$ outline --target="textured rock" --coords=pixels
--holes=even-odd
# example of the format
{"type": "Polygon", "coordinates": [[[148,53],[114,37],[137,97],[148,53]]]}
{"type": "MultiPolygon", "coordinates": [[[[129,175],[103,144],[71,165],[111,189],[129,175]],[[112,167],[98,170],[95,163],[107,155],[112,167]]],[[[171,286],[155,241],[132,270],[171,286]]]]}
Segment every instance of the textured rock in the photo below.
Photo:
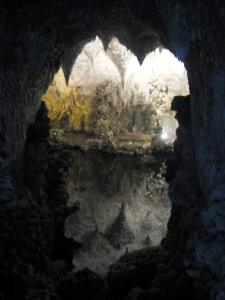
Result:
{"type": "Polygon", "coordinates": [[[57,290],[62,299],[66,299],[70,300],[74,299],[74,296],[76,296],[76,299],[82,300],[89,299],[95,299],[95,295],[100,291],[103,285],[103,283],[98,276],[93,272],[87,269],[84,269],[75,274],[71,274],[66,277],[62,278],[58,283],[57,290]]]}
{"type": "Polygon", "coordinates": [[[129,214],[128,210],[127,212],[126,204],[122,203],[121,209],[119,214],[115,220],[106,233],[107,236],[110,241],[114,246],[118,248],[122,245],[124,245],[128,244],[132,242],[134,238],[134,234],[132,231],[132,227],[131,229],[127,220],[127,214],[129,214]]]}
{"type": "Polygon", "coordinates": [[[147,249],[145,250],[138,250],[134,252],[126,254],[119,259],[118,263],[117,263],[111,267],[109,273],[108,278],[110,286],[115,294],[125,294],[132,288],[138,285],[139,287],[144,288],[149,287],[153,278],[156,274],[156,270],[157,264],[167,258],[159,255],[159,250],[151,250],[147,249]]]}
{"type": "MultiPolygon", "coordinates": [[[[171,190],[171,198],[174,203],[173,212],[182,216],[182,225],[188,233],[186,268],[191,276],[195,277],[198,289],[202,294],[202,299],[223,299],[225,294],[220,268],[224,256],[220,253],[223,242],[220,223],[210,224],[216,213],[218,203],[213,200],[215,193],[224,182],[225,176],[225,154],[224,131],[225,126],[224,109],[224,90],[225,50],[223,46],[224,36],[224,20],[225,12],[224,1],[198,0],[189,2],[180,0],[170,1],[157,0],[153,1],[136,0],[114,1],[58,1],[24,2],[19,5],[8,2],[1,9],[0,43],[1,47],[0,63],[1,67],[0,78],[1,93],[0,102],[0,146],[7,154],[3,161],[11,159],[11,167],[5,174],[1,168],[1,179],[3,202],[5,203],[6,188],[10,187],[7,199],[11,198],[11,207],[15,207],[13,180],[10,173],[14,174],[16,179],[22,179],[23,152],[25,145],[27,129],[30,123],[34,121],[36,113],[40,105],[40,100],[53,78],[54,73],[62,66],[68,81],[74,57],[86,42],[99,33],[105,47],[112,36],[116,36],[143,61],[146,53],[161,45],[173,49],[179,59],[184,59],[187,68],[191,94],[190,115],[190,122],[180,129],[176,145],[180,162],[180,166],[171,190]],[[212,254],[208,253],[205,245],[211,244],[212,254]]],[[[171,239],[176,237],[172,224],[168,234],[171,239]]],[[[24,280],[15,276],[13,280],[17,278],[22,290],[24,280]]],[[[222,215],[217,215],[222,223],[222,215]]],[[[13,257],[15,251],[8,253],[13,257]]]]}
{"type": "Polygon", "coordinates": [[[146,165],[139,156],[133,157],[108,154],[101,152],[94,153],[77,150],[73,150],[69,178],[68,188],[69,198],[68,205],[79,204],[79,210],[67,218],[65,224],[65,233],[67,237],[71,237],[82,245],[78,251],[74,252],[74,258],[73,263],[75,267],[75,271],[79,270],[84,266],[104,277],[107,275],[108,267],[116,262],[120,256],[133,250],[160,244],[161,240],[166,234],[166,227],[168,219],[170,215],[170,204],[167,196],[168,188],[167,184],[163,178],[160,160],[155,164],[146,165]],[[151,169],[154,168],[155,174],[151,169]]]}

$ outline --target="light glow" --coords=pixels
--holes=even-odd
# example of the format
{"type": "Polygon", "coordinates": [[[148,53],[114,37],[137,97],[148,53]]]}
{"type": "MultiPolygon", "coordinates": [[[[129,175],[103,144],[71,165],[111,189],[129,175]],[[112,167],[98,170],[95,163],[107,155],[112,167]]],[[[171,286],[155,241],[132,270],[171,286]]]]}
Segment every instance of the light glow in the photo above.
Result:
{"type": "Polygon", "coordinates": [[[169,137],[168,133],[164,131],[163,130],[160,136],[161,139],[163,140],[167,140],[169,137]]]}

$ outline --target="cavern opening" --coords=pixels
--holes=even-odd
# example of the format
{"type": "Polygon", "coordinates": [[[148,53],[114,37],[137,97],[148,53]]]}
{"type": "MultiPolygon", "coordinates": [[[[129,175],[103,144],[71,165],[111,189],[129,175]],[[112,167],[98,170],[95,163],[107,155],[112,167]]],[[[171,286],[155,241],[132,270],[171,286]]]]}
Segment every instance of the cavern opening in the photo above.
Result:
{"type": "Polygon", "coordinates": [[[74,63],[67,83],[62,68],[55,75],[53,81],[42,98],[46,105],[51,123],[51,140],[67,147],[73,147],[68,175],[67,191],[69,196],[67,206],[74,209],[74,213],[68,216],[65,223],[65,235],[78,243],[74,253],[73,262],[76,272],[86,267],[104,277],[107,273],[109,267],[113,264],[123,255],[133,250],[149,247],[157,247],[166,235],[171,206],[168,196],[168,184],[166,180],[166,163],[173,155],[173,143],[176,138],[177,123],[170,108],[172,99],[178,95],[185,96],[189,94],[189,90],[186,70],[182,62],[178,61],[169,50],[161,48],[147,54],[141,66],[134,54],[130,51],[115,37],[111,39],[106,50],[98,37],[86,44],[74,63]]]}

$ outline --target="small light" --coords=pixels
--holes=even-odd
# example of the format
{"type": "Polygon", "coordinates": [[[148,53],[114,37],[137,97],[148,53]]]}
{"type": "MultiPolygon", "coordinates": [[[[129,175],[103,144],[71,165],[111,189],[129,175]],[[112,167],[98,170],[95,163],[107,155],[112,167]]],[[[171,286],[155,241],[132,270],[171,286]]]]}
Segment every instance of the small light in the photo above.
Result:
{"type": "Polygon", "coordinates": [[[167,132],[163,131],[160,136],[161,139],[164,140],[168,139],[168,137],[169,137],[167,132]]]}

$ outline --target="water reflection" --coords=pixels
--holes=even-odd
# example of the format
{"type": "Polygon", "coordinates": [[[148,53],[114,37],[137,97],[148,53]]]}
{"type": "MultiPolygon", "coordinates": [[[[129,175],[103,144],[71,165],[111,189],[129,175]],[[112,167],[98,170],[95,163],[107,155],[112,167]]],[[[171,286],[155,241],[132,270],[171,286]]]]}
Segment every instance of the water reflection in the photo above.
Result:
{"type": "Polygon", "coordinates": [[[167,190],[168,186],[161,174],[163,171],[163,165],[157,169],[153,169],[148,165],[142,164],[139,158],[135,157],[109,154],[103,153],[85,153],[78,150],[73,152],[73,157],[69,173],[70,180],[68,186],[69,199],[68,206],[79,204],[80,209],[66,219],[65,228],[65,233],[67,237],[72,237],[76,241],[82,243],[82,247],[75,251],[73,263],[76,271],[86,267],[102,275],[106,274],[109,266],[115,262],[120,256],[129,251],[140,248],[158,245],[166,233],[166,228],[170,212],[170,204],[167,194],[167,190]]]}

